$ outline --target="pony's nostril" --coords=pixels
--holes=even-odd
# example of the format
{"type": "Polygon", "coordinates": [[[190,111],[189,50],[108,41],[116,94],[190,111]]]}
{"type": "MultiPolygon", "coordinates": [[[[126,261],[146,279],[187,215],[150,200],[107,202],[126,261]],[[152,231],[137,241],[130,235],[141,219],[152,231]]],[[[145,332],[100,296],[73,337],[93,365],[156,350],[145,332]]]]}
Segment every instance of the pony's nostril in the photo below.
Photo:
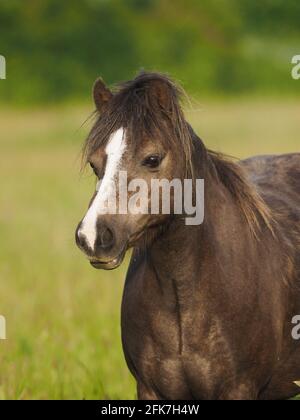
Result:
{"type": "Polygon", "coordinates": [[[97,244],[99,246],[102,248],[108,248],[112,246],[114,241],[114,236],[112,230],[107,227],[102,226],[99,230],[97,244]]]}

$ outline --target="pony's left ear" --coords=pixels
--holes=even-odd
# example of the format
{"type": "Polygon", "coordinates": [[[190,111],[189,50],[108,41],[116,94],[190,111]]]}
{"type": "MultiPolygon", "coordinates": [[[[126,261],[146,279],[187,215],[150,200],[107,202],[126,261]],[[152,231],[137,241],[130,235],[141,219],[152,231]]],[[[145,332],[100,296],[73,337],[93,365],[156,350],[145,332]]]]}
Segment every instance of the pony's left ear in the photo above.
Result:
{"type": "Polygon", "coordinates": [[[102,79],[103,78],[98,78],[94,84],[93,89],[93,96],[96,107],[98,111],[102,112],[103,110],[111,99],[112,99],[113,95],[109,88],[107,87],[102,79]]]}

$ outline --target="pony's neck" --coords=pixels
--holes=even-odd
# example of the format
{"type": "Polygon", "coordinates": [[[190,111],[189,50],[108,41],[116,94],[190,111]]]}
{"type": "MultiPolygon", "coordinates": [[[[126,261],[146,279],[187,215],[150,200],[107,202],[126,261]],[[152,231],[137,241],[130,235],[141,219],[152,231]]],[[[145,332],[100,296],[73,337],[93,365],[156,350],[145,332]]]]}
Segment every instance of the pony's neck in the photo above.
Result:
{"type": "Polygon", "coordinates": [[[157,274],[165,283],[167,278],[179,284],[188,282],[190,285],[192,280],[198,281],[199,277],[207,277],[208,273],[208,268],[216,274],[224,271],[220,261],[224,261],[222,257],[224,254],[231,255],[235,250],[237,244],[235,242],[238,233],[240,241],[245,238],[244,244],[250,238],[251,232],[244,221],[239,208],[233,201],[228,191],[223,187],[215,185],[213,179],[211,185],[205,185],[205,214],[204,223],[198,226],[187,226],[184,219],[180,218],[175,218],[170,224],[168,228],[152,245],[149,251],[152,263],[156,270],[157,274]]]}
{"type": "MultiPolygon", "coordinates": [[[[203,161],[203,145],[200,143],[200,151],[196,143],[194,154],[194,166],[196,178],[204,178],[205,184],[205,212],[204,223],[198,226],[187,226],[182,218],[175,218],[170,224],[168,228],[152,245],[149,250],[149,255],[157,273],[158,277],[162,278],[166,287],[168,278],[177,284],[186,283],[190,285],[193,279],[198,282],[200,278],[207,278],[211,275],[218,276],[224,274],[224,263],[230,267],[230,259],[234,255],[236,261],[243,261],[248,252],[257,252],[257,241],[253,239],[255,223],[252,219],[257,217],[258,224],[261,220],[261,216],[256,208],[255,195],[251,196],[251,185],[242,179],[238,179],[238,169],[233,163],[224,161],[206,151],[205,165],[203,161]],[[218,172],[227,179],[224,184],[218,176],[218,172]],[[246,203],[241,203],[239,199],[245,198],[246,203]],[[228,180],[233,185],[225,185],[228,180]],[[239,191],[243,190],[244,195],[239,191]]],[[[236,270],[240,269],[239,264],[236,264],[236,270]]]]}

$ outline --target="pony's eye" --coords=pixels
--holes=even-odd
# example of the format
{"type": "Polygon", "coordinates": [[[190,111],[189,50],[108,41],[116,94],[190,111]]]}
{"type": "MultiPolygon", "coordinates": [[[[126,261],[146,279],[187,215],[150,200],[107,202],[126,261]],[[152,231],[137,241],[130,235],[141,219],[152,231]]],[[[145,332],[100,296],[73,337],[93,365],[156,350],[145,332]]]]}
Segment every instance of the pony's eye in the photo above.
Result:
{"type": "Polygon", "coordinates": [[[149,168],[153,169],[158,168],[162,160],[162,157],[158,155],[150,155],[152,156],[148,156],[143,162],[143,166],[147,166],[149,168]]]}

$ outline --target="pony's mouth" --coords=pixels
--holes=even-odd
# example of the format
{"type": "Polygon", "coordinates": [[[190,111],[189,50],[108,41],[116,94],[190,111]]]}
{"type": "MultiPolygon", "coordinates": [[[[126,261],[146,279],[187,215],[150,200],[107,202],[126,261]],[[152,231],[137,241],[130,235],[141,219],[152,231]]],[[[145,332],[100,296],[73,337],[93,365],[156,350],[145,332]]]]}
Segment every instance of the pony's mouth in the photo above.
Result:
{"type": "Polygon", "coordinates": [[[126,252],[126,247],[120,254],[120,255],[108,261],[104,261],[97,259],[90,259],[90,263],[94,268],[99,269],[109,270],[113,270],[119,267],[122,263],[124,259],[126,252]]]}
{"type": "MultiPolygon", "coordinates": [[[[124,259],[127,250],[135,246],[136,243],[142,238],[145,233],[146,229],[144,228],[143,228],[130,237],[129,237],[127,242],[120,254],[116,257],[111,259],[112,260],[102,260],[98,258],[94,257],[89,258],[89,261],[92,266],[93,267],[97,269],[112,270],[113,270],[119,267],[122,263],[124,259]]],[[[157,226],[152,226],[155,227],[157,226]]]]}

